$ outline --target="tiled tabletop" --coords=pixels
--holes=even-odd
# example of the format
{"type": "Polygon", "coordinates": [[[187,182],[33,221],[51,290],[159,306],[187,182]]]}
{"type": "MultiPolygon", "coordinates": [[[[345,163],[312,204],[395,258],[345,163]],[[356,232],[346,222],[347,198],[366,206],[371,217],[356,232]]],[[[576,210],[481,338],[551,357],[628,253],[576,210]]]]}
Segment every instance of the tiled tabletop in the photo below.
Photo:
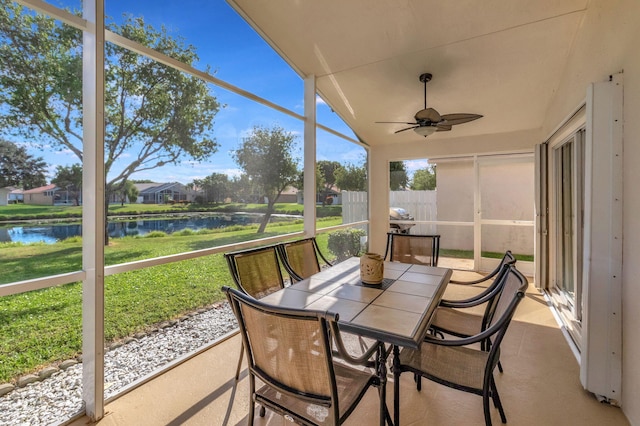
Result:
{"type": "Polygon", "coordinates": [[[387,284],[382,288],[362,285],[360,279],[359,258],[351,258],[298,283],[265,297],[261,301],[280,306],[301,309],[310,309],[335,312],[339,313],[339,325],[341,329],[396,345],[417,348],[427,330],[431,316],[437,306],[448,283],[452,273],[451,269],[393,262],[384,262],[384,277],[387,284]]]}

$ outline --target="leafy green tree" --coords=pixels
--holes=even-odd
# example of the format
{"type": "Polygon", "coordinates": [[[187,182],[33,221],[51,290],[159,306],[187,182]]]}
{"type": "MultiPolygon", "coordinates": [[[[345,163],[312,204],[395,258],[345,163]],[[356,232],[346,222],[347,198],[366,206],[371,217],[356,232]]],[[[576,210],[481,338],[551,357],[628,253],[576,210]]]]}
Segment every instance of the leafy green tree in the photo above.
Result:
{"type": "Polygon", "coordinates": [[[410,189],[415,190],[435,190],[436,186],[436,174],[434,166],[427,166],[426,168],[417,170],[415,171],[410,185],[410,189]]]}
{"type": "Polygon", "coordinates": [[[137,198],[139,194],[139,189],[135,186],[134,181],[126,180],[123,186],[120,190],[119,193],[121,204],[122,206],[127,200],[129,203],[133,203],[137,201],[137,198]]]}
{"type": "Polygon", "coordinates": [[[404,162],[390,162],[390,190],[401,190],[406,188],[409,180],[404,162]]]}
{"type": "Polygon", "coordinates": [[[351,191],[367,191],[367,174],[366,167],[347,164],[336,171],[336,186],[342,190],[351,191]]]}
{"type": "Polygon", "coordinates": [[[255,194],[255,190],[253,189],[253,185],[250,179],[246,174],[241,174],[243,175],[233,177],[229,182],[233,200],[238,202],[245,203],[251,202],[253,194],[255,194]]]}
{"type": "MultiPolygon", "coordinates": [[[[321,194],[325,186],[324,177],[318,163],[316,163],[316,167],[315,172],[316,178],[315,182],[317,187],[315,188],[316,194],[321,194]]],[[[304,170],[301,170],[296,180],[293,184],[298,190],[303,190],[304,186],[304,170]]]]}
{"type": "Polygon", "coordinates": [[[230,184],[228,176],[226,174],[214,173],[204,179],[194,180],[195,186],[200,187],[204,192],[203,201],[207,203],[214,202],[223,202],[230,192],[230,184]]]}
{"type": "Polygon", "coordinates": [[[29,154],[25,148],[4,140],[0,139],[0,188],[10,186],[20,187],[26,190],[46,185],[45,171],[47,165],[41,157],[35,158],[29,154]]]}
{"type": "Polygon", "coordinates": [[[296,159],[292,155],[295,140],[295,136],[291,133],[278,126],[270,128],[255,126],[249,136],[243,140],[240,147],[233,154],[235,161],[244,172],[255,189],[259,191],[258,195],[267,199],[267,210],[259,226],[258,233],[263,233],[274,210],[275,201],[286,187],[293,184],[299,176],[296,159]]]}
{"type": "Polygon", "coordinates": [[[74,205],[80,205],[80,197],[82,190],[82,166],[79,164],[74,164],[71,166],[56,166],[56,176],[50,181],[59,188],[64,189],[70,193],[74,200],[74,205]]]}
{"type": "MultiPolygon", "coordinates": [[[[220,107],[215,97],[211,95],[206,82],[114,44],[105,44],[105,141],[105,198],[122,189],[130,176],[135,173],[177,163],[189,158],[200,161],[214,153],[218,145],[212,135],[214,118],[220,107]]],[[[43,15],[32,13],[12,1],[0,0],[0,61],[2,68],[0,75],[0,130],[55,149],[68,150],[82,161],[82,32],[43,15]]],[[[194,46],[185,44],[182,38],[174,38],[164,27],[158,30],[145,23],[143,18],[125,16],[122,24],[108,23],[108,29],[140,44],[190,65],[199,60],[194,46]]]]}
{"type": "Polygon", "coordinates": [[[322,160],[317,162],[317,165],[320,170],[324,183],[322,188],[321,197],[324,206],[326,198],[336,183],[336,172],[342,168],[342,165],[336,161],[332,161],[322,160]]]}

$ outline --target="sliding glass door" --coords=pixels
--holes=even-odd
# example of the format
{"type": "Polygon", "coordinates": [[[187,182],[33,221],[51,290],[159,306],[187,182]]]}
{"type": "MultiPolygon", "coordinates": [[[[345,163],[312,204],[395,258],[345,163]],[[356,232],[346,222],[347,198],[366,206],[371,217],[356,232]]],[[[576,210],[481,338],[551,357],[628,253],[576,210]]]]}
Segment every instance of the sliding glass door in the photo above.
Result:
{"type": "Polygon", "coordinates": [[[551,206],[550,212],[551,246],[551,267],[550,274],[552,299],[563,321],[576,344],[580,346],[582,311],[582,270],[584,190],[584,130],[579,130],[561,143],[551,147],[550,158],[551,168],[550,172],[551,206]]]}

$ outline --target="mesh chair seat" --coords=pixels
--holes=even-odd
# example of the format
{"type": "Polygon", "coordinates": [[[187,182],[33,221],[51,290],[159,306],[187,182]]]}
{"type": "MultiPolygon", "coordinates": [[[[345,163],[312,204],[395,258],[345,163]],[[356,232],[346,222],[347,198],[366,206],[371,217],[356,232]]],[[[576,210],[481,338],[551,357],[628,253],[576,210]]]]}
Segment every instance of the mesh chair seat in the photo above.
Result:
{"type": "Polygon", "coordinates": [[[407,348],[400,351],[400,361],[402,365],[418,370],[430,379],[440,383],[454,383],[478,394],[482,393],[485,369],[489,356],[488,352],[466,347],[458,347],[440,346],[426,343],[421,349],[417,350],[407,348]]]}
{"type": "MultiPolygon", "coordinates": [[[[362,397],[371,383],[372,377],[371,373],[353,368],[334,362],[334,370],[338,395],[339,413],[340,419],[344,419],[352,410],[355,405],[362,397]]],[[[286,411],[293,411],[298,417],[307,419],[310,418],[315,423],[319,425],[332,424],[329,410],[327,406],[315,404],[280,392],[268,385],[265,385],[255,392],[257,401],[269,406],[277,403],[280,407],[281,412],[286,406],[286,411]]]]}
{"type": "Polygon", "coordinates": [[[483,327],[483,316],[462,311],[463,310],[439,306],[435,311],[432,318],[431,327],[437,330],[458,336],[471,336],[480,333],[483,327]]]}

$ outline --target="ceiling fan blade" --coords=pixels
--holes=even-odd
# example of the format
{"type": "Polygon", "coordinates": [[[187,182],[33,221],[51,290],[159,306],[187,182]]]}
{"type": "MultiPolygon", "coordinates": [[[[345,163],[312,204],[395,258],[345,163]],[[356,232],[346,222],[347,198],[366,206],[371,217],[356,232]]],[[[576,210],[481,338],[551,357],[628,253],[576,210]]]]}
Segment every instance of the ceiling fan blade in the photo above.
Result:
{"type": "Polygon", "coordinates": [[[452,114],[446,114],[441,117],[445,122],[442,124],[450,125],[454,125],[461,124],[475,120],[484,117],[481,115],[476,114],[460,113],[456,113],[452,114]]]}
{"type": "Polygon", "coordinates": [[[429,121],[433,123],[437,123],[437,122],[441,121],[441,117],[439,113],[435,109],[431,108],[425,108],[425,109],[418,111],[415,115],[416,121],[429,121]]]}
{"type": "Polygon", "coordinates": [[[418,123],[414,122],[409,122],[391,121],[377,121],[374,123],[379,124],[401,124],[414,125],[418,125],[418,123]]]}
{"type": "Polygon", "coordinates": [[[417,125],[415,126],[414,126],[402,129],[394,132],[394,133],[398,133],[403,132],[405,131],[414,129],[419,127],[421,126],[417,125]]]}
{"type": "Polygon", "coordinates": [[[452,125],[446,124],[439,124],[436,126],[437,128],[436,132],[437,131],[449,131],[452,129],[452,125]]]}

